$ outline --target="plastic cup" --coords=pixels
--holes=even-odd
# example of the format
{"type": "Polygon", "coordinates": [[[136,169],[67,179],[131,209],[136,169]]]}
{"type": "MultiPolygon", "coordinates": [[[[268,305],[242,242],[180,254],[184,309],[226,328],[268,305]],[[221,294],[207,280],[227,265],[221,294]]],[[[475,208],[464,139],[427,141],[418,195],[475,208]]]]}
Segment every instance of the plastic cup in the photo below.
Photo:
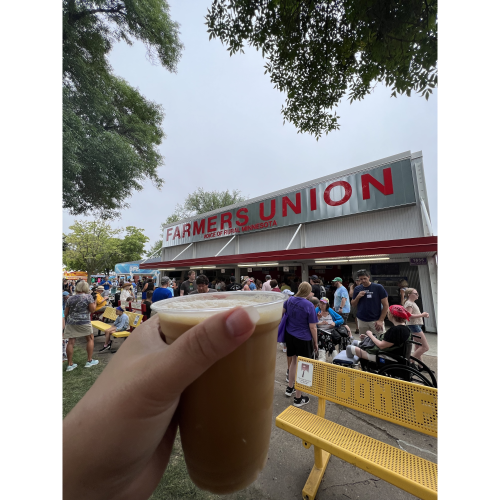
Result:
{"type": "Polygon", "coordinates": [[[217,362],[183,392],[179,404],[179,429],[186,465],[192,481],[200,488],[218,494],[226,494],[241,490],[252,483],[266,464],[271,433],[275,372],[277,329],[281,319],[285,296],[278,292],[226,292],[199,294],[167,299],[153,304],[151,308],[158,313],[162,332],[165,336],[167,344],[171,344],[183,333],[210,316],[237,306],[254,306],[260,314],[260,318],[251,337],[233,352],[217,362]]]}

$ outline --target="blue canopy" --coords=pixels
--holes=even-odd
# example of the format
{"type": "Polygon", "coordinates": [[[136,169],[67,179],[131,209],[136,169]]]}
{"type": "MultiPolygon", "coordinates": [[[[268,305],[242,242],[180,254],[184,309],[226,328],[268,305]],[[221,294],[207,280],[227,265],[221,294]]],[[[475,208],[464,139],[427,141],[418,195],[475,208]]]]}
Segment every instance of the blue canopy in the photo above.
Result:
{"type": "Polygon", "coordinates": [[[139,269],[139,266],[142,261],[138,260],[136,261],[116,264],[114,270],[116,274],[127,274],[127,275],[131,273],[135,275],[153,275],[158,273],[159,271],[154,269],[148,270],[150,269],[139,269]]]}

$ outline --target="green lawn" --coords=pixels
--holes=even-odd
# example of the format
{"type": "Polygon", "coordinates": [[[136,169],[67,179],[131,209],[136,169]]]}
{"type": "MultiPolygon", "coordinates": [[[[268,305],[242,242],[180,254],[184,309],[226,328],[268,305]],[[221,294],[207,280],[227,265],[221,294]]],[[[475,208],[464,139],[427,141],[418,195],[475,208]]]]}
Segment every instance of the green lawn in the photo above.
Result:
{"type": "MultiPolygon", "coordinates": [[[[201,490],[195,486],[189,477],[183,456],[179,435],[177,434],[169,464],[157,488],[149,500],[173,500],[182,499],[213,500],[221,498],[229,500],[262,500],[267,497],[251,486],[240,492],[230,495],[220,496],[201,490]]],[[[104,369],[109,356],[103,356],[98,365],[88,369],[84,368],[86,360],[86,352],[83,347],[75,345],[74,356],[74,362],[78,364],[77,368],[70,372],[63,372],[63,417],[67,415],[70,411],[90,388],[99,375],[104,369]]],[[[63,363],[64,371],[68,363],[63,363]]]]}
{"type": "MultiPolygon", "coordinates": [[[[70,372],[63,371],[63,419],[68,413],[74,407],[89,389],[105,367],[101,359],[99,364],[90,368],[84,368],[85,364],[87,360],[87,356],[85,348],[75,345],[74,352],[73,362],[78,364],[77,368],[70,372]]],[[[67,362],[63,363],[63,369],[66,370],[67,362]]]]}

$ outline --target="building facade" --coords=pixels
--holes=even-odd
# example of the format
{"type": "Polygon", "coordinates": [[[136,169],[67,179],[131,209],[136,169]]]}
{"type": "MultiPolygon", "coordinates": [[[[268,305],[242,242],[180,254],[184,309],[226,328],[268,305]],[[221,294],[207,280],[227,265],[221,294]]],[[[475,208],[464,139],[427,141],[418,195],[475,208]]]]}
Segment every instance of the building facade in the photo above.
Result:
{"type": "Polygon", "coordinates": [[[262,280],[267,273],[280,280],[296,277],[303,281],[315,274],[326,282],[338,276],[349,282],[358,269],[371,270],[372,280],[382,284],[388,290],[390,303],[399,303],[397,283],[403,278],[421,293],[420,307],[431,315],[425,321],[427,331],[437,332],[437,237],[433,235],[426,190],[422,153],[406,152],[296,185],[227,207],[164,226],[161,256],[155,263],[147,259],[139,268],[161,270],[162,274],[182,280],[191,268],[210,277],[251,276],[262,280]]]}

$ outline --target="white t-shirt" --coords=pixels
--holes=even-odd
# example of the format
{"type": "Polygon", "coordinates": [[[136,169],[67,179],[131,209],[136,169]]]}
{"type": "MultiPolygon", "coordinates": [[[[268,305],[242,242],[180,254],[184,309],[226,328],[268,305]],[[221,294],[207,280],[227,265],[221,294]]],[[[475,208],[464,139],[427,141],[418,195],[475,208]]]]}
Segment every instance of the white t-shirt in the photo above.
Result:
{"type": "Polygon", "coordinates": [[[262,291],[271,291],[272,289],[270,282],[272,280],[267,280],[269,281],[264,282],[262,286],[262,291]]]}
{"type": "MultiPolygon", "coordinates": [[[[413,302],[409,300],[407,300],[404,305],[404,308],[408,310],[409,307],[411,307],[411,311],[410,311],[412,315],[414,314],[418,315],[422,313],[421,312],[418,306],[413,302]]],[[[423,325],[423,318],[419,317],[421,318],[411,318],[408,320],[408,324],[413,325],[423,325]]]]}
{"type": "MultiPolygon", "coordinates": [[[[329,313],[327,313],[324,317],[321,313],[318,317],[318,322],[322,322],[327,321],[328,323],[328,325],[333,325],[334,323],[333,319],[329,313]]],[[[321,324],[320,326],[322,326],[321,324]]]]}
{"type": "Polygon", "coordinates": [[[129,297],[133,297],[132,293],[127,289],[122,289],[120,296],[121,307],[125,307],[129,304],[128,303],[126,299],[129,297]]]}

